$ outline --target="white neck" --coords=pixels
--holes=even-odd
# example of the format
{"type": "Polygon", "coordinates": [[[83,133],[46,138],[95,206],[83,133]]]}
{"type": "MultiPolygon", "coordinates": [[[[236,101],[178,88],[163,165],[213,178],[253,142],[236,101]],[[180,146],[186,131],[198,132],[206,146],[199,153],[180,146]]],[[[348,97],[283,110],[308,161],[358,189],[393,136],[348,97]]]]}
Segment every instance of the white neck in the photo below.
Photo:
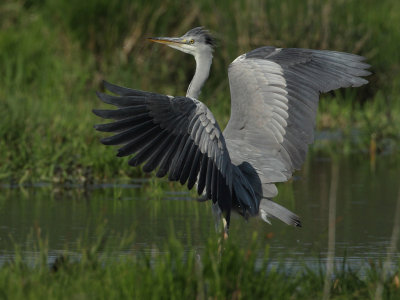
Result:
{"type": "Polygon", "coordinates": [[[212,59],[213,57],[211,52],[207,52],[205,53],[197,54],[195,55],[196,65],[196,70],[193,78],[188,88],[186,96],[191,98],[198,99],[201,89],[209,75],[210,68],[212,63],[212,59]]]}

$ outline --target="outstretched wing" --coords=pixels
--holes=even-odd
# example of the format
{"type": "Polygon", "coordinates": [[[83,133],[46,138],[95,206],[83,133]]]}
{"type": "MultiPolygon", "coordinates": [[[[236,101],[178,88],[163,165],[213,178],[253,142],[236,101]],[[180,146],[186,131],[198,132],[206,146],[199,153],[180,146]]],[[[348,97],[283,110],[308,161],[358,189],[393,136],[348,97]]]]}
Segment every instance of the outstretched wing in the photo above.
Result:
{"type": "Polygon", "coordinates": [[[300,168],[306,157],[308,145],[313,142],[315,120],[320,92],[326,92],[343,87],[358,87],[368,82],[360,76],[365,76],[370,74],[366,69],[370,66],[362,62],[364,58],[356,55],[332,51],[300,49],[283,49],[272,47],[262,47],[240,56],[229,66],[229,77],[231,96],[231,118],[224,132],[225,138],[232,162],[237,165],[246,160],[256,169],[264,186],[264,197],[273,197],[276,193],[275,186],[267,183],[286,181],[291,176],[293,171],[300,168]]]}
{"type": "Polygon", "coordinates": [[[94,126],[97,130],[107,132],[118,132],[117,134],[102,139],[101,142],[106,145],[123,145],[118,151],[118,156],[136,155],[128,161],[130,165],[137,166],[145,162],[143,169],[146,173],[158,169],[156,176],[162,177],[169,173],[168,179],[172,181],[178,181],[182,184],[186,183],[190,190],[197,181],[197,191],[200,196],[204,191],[207,198],[217,202],[223,211],[231,211],[231,197],[232,179],[231,162],[222,133],[210,110],[201,102],[185,97],[174,97],[124,88],[104,82],[104,87],[118,96],[100,93],[97,94],[100,99],[106,103],[118,106],[117,110],[92,110],[95,114],[103,118],[117,120],[113,122],[94,126]]]}

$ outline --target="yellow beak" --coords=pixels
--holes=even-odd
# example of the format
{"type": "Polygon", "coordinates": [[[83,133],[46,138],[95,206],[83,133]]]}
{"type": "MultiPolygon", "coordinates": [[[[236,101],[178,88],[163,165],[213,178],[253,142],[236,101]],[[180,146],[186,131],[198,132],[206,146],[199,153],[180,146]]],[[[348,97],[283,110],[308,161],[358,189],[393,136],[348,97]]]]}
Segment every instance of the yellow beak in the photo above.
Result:
{"type": "Polygon", "coordinates": [[[181,44],[185,44],[188,42],[184,39],[180,38],[176,38],[160,37],[152,37],[147,39],[149,40],[149,41],[157,43],[166,44],[173,44],[177,45],[181,44]]]}

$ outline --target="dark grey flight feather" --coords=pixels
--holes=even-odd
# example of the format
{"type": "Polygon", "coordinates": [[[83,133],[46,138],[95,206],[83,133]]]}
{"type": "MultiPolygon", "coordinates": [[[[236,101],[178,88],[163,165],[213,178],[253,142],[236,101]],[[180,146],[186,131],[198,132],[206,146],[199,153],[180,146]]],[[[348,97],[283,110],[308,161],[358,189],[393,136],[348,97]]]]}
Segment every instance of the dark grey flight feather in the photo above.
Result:
{"type": "Polygon", "coordinates": [[[198,101],[185,97],[174,97],[128,89],[104,82],[104,86],[118,95],[110,95],[102,93],[97,93],[98,97],[105,103],[117,106],[117,110],[92,110],[95,114],[101,117],[113,119],[118,121],[94,126],[97,130],[118,133],[100,140],[107,145],[123,145],[118,151],[118,156],[136,155],[129,160],[130,165],[135,166],[145,163],[143,170],[149,172],[158,168],[157,176],[162,177],[169,173],[169,179],[173,181],[179,181],[183,184],[187,183],[190,190],[198,180],[198,193],[202,194],[205,190],[207,198],[219,203],[220,207],[229,215],[231,207],[232,179],[232,166],[223,136],[212,114],[205,105],[198,101]]]}

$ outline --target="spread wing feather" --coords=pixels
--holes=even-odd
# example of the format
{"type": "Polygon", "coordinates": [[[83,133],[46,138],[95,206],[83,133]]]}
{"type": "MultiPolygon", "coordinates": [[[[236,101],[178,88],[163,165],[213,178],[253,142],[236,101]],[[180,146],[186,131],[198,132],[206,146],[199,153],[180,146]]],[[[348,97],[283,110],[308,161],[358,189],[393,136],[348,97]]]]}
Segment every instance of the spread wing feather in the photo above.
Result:
{"type": "Polygon", "coordinates": [[[219,127],[212,114],[204,104],[196,100],[186,97],[174,97],[129,89],[104,82],[104,87],[116,95],[97,93],[98,97],[105,103],[117,106],[116,110],[92,110],[95,114],[103,118],[116,120],[111,123],[96,125],[97,130],[107,132],[113,132],[117,134],[101,139],[102,143],[108,145],[122,145],[118,151],[118,156],[135,155],[129,161],[130,165],[135,166],[145,163],[142,169],[146,172],[150,172],[158,168],[157,177],[164,177],[168,172],[170,181],[178,181],[182,184],[188,183],[188,188],[192,189],[197,180],[199,196],[205,190],[207,198],[217,202],[222,210],[229,212],[231,208],[232,176],[231,163],[224,139],[219,127]]]}
{"type": "Polygon", "coordinates": [[[229,150],[232,162],[237,165],[247,161],[256,169],[262,183],[268,186],[264,191],[263,197],[272,197],[276,195],[276,189],[272,188],[270,183],[285,181],[291,177],[293,171],[300,168],[306,157],[308,145],[313,142],[315,120],[318,104],[319,94],[343,87],[358,87],[368,82],[360,76],[366,76],[370,74],[366,69],[370,66],[362,62],[364,58],[356,55],[333,51],[298,49],[283,49],[272,47],[262,47],[240,56],[229,66],[229,78],[231,94],[231,118],[224,132],[225,139],[229,150]]]}

